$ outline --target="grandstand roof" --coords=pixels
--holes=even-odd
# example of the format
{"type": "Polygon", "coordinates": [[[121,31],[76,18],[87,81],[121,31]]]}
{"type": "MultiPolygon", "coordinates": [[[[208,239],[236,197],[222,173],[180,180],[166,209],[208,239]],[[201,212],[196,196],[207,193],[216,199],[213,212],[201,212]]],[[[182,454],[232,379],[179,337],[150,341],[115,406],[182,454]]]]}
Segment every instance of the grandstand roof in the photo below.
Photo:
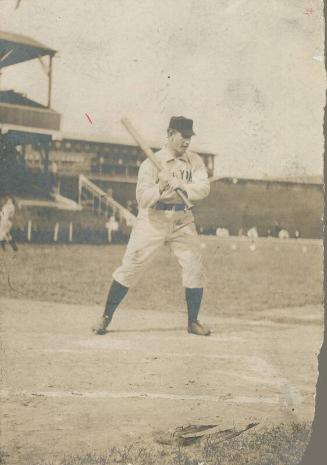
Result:
{"type": "Polygon", "coordinates": [[[30,107],[41,108],[46,109],[49,111],[53,111],[51,109],[47,109],[48,108],[47,107],[37,102],[26,97],[24,94],[16,92],[13,90],[0,91],[0,103],[28,106],[30,107]]]}
{"type": "Polygon", "coordinates": [[[54,56],[57,52],[57,51],[29,37],[18,34],[11,33],[0,31],[0,69],[9,66],[22,62],[27,61],[47,55],[54,56]]]}

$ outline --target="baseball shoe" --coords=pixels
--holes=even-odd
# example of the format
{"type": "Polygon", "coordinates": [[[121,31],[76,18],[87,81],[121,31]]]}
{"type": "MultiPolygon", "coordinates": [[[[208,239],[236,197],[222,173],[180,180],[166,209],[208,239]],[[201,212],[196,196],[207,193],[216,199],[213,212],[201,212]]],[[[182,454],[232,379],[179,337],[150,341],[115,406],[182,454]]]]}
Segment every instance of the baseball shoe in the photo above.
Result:
{"type": "Polygon", "coordinates": [[[189,333],[201,336],[209,336],[211,333],[210,329],[204,325],[202,324],[197,320],[195,321],[190,321],[188,325],[188,333],[189,333]]]}
{"type": "Polygon", "coordinates": [[[106,329],[110,323],[111,319],[107,316],[103,316],[98,323],[92,329],[93,332],[97,335],[103,335],[107,332],[106,329]]]}

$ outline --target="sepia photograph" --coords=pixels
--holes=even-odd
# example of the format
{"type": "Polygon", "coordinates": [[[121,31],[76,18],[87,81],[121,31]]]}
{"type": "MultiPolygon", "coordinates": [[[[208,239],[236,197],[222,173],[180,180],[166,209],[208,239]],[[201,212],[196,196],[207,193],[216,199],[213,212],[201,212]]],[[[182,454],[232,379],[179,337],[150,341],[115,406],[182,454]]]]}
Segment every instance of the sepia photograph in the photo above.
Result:
{"type": "Polygon", "coordinates": [[[0,465],[319,465],[310,455],[317,445],[317,403],[324,332],[323,276],[324,192],[325,22],[323,0],[0,0],[0,336],[1,358],[0,399],[0,465]]]}

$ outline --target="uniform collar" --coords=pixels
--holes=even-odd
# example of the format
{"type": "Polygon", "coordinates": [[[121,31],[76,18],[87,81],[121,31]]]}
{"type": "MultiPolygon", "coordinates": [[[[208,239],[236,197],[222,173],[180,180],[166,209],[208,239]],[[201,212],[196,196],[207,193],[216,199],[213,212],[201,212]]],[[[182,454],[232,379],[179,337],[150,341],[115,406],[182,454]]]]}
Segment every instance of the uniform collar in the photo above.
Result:
{"type": "Polygon", "coordinates": [[[165,161],[167,162],[175,160],[181,160],[185,162],[189,162],[189,159],[187,151],[181,156],[176,158],[168,149],[165,145],[162,149],[162,151],[164,155],[165,161]]]}

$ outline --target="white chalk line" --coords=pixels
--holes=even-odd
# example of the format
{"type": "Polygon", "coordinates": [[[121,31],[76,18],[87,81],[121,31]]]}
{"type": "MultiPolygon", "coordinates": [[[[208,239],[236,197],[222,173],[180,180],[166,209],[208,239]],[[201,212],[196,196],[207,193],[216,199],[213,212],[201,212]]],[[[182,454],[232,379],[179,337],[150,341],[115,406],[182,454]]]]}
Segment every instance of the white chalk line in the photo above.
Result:
{"type": "Polygon", "coordinates": [[[288,378],[277,376],[276,371],[271,364],[262,358],[253,356],[250,361],[251,367],[256,373],[257,377],[262,379],[268,384],[277,388],[279,392],[279,403],[281,406],[290,408],[296,405],[303,403],[303,397],[295,386],[291,385],[287,379],[288,378]]]}
{"type": "MultiPolygon", "coordinates": [[[[92,350],[98,351],[102,351],[105,349],[109,351],[114,351],[118,350],[122,352],[131,352],[145,355],[149,357],[153,357],[160,358],[158,357],[185,358],[190,358],[195,359],[204,358],[222,360],[226,360],[230,361],[234,356],[228,356],[212,354],[196,353],[184,353],[162,352],[151,352],[139,350],[129,348],[125,347],[124,349],[115,347],[96,347],[92,350]]],[[[75,353],[79,354],[89,352],[85,349],[76,349],[64,348],[62,349],[45,349],[41,352],[48,353],[75,353]]],[[[239,356],[235,356],[234,360],[245,357],[239,356]]],[[[36,350],[34,351],[40,352],[40,350],[36,350]]]]}
{"type": "MultiPolygon", "coordinates": [[[[303,397],[300,393],[297,387],[289,384],[288,380],[277,376],[272,366],[265,360],[256,356],[236,355],[226,355],[197,353],[157,352],[150,352],[125,348],[125,351],[133,350],[133,352],[141,353],[149,357],[157,359],[161,357],[174,358],[189,358],[193,359],[204,358],[219,360],[224,360],[229,362],[238,361],[243,361],[247,362],[249,369],[255,372],[254,376],[241,374],[237,371],[233,370],[228,371],[220,369],[216,370],[221,375],[240,378],[251,383],[270,386],[279,390],[279,402],[285,406],[298,405],[303,402],[303,397]]],[[[43,352],[78,353],[83,353],[85,349],[47,349],[43,352]]],[[[110,347],[106,346],[98,347],[91,348],[97,350],[109,349],[113,350],[122,349],[115,345],[110,347]]],[[[142,363],[150,363],[152,360],[142,360],[142,363]]],[[[79,341],[83,344],[84,341],[79,341]]]]}
{"type": "Polygon", "coordinates": [[[277,395],[272,397],[253,397],[241,396],[226,399],[220,396],[198,395],[183,395],[159,393],[139,392],[121,392],[99,391],[37,391],[33,392],[23,391],[12,391],[0,390],[0,397],[6,398],[10,396],[21,395],[29,397],[63,398],[92,399],[98,400],[105,399],[131,399],[158,400],[181,401],[194,401],[217,402],[222,402],[228,404],[279,404],[279,398],[277,395]]]}
{"type": "MultiPolygon", "coordinates": [[[[197,359],[200,358],[205,358],[223,360],[241,360],[245,359],[250,362],[252,359],[256,359],[256,357],[240,355],[225,355],[201,352],[197,353],[189,352],[185,352],[181,353],[177,352],[172,352],[152,351],[142,350],[138,348],[132,347],[129,341],[118,341],[106,340],[95,342],[88,340],[80,341],[77,344],[82,348],[67,348],[41,349],[42,352],[49,353],[86,353],[90,350],[101,351],[105,350],[112,351],[131,352],[146,355],[150,357],[158,357],[189,358],[197,359]]],[[[36,349],[37,352],[40,352],[40,349],[36,349]]]]}

